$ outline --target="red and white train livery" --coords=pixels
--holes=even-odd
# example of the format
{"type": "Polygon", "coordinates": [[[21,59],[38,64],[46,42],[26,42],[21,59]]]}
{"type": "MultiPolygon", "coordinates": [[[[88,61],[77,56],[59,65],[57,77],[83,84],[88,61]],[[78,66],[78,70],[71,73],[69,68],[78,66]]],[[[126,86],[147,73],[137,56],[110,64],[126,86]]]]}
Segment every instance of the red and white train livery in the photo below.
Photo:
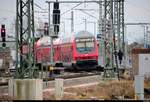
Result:
{"type": "MultiPolygon", "coordinates": [[[[98,64],[98,49],[97,42],[94,36],[90,33],[86,31],[80,31],[80,32],[76,34],[71,36],[71,37],[62,38],[58,38],[53,41],[54,47],[54,60],[55,66],[71,66],[74,68],[92,68],[97,66],[98,64]]],[[[35,48],[36,56],[36,61],[38,65],[41,65],[41,63],[46,63],[50,62],[50,38],[49,36],[45,36],[41,38],[36,42],[35,48]]]]}
{"type": "Polygon", "coordinates": [[[94,36],[90,33],[86,31],[80,31],[80,32],[76,34],[71,37],[61,38],[56,39],[54,42],[54,60],[57,65],[69,66],[73,66],[75,68],[88,68],[96,67],[98,64],[98,49],[97,42],[94,36]]]}

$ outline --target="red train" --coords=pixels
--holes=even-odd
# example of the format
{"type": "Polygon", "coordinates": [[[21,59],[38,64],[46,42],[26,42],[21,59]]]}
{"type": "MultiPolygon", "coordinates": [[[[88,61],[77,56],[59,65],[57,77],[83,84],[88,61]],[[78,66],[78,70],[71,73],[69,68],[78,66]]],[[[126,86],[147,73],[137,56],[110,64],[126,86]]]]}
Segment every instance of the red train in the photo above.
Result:
{"type": "MultiPolygon", "coordinates": [[[[80,31],[80,32],[76,34],[71,37],[62,38],[58,38],[53,42],[54,44],[54,61],[56,66],[72,66],[72,67],[77,69],[80,68],[96,68],[98,64],[98,49],[97,42],[94,36],[90,33],[86,31],[80,31]]],[[[50,37],[46,36],[37,41],[36,46],[36,59],[39,64],[43,62],[44,61],[49,62],[50,60],[50,37]]]]}
{"type": "Polygon", "coordinates": [[[50,62],[50,37],[49,36],[45,36],[41,38],[37,41],[35,46],[36,60],[37,63],[48,62],[50,62]]]}
{"type": "Polygon", "coordinates": [[[42,67],[42,65],[46,64],[45,65],[50,62],[50,49],[51,51],[50,46],[50,37],[48,36],[45,36],[41,37],[37,42],[36,40],[35,47],[35,54],[36,64],[39,68],[40,70],[42,67]]]}

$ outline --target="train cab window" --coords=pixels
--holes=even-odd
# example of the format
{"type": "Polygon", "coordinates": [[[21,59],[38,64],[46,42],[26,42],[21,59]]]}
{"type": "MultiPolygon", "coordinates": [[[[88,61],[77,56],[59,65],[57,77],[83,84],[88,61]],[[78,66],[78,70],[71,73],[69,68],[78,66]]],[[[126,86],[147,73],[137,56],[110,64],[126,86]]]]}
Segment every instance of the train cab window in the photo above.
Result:
{"type": "Polygon", "coordinates": [[[78,48],[80,48],[85,47],[85,43],[81,42],[79,42],[76,44],[78,48]]]}
{"type": "Polygon", "coordinates": [[[80,39],[76,39],[76,47],[78,52],[83,53],[87,53],[93,51],[95,49],[94,44],[94,39],[92,38],[82,38],[80,39]]]}
{"type": "Polygon", "coordinates": [[[76,45],[78,51],[80,52],[84,52],[85,48],[85,47],[84,43],[79,43],[79,41],[76,45]]]}
{"type": "Polygon", "coordinates": [[[91,48],[89,47],[94,47],[94,43],[92,42],[86,42],[86,47],[91,48]]]}

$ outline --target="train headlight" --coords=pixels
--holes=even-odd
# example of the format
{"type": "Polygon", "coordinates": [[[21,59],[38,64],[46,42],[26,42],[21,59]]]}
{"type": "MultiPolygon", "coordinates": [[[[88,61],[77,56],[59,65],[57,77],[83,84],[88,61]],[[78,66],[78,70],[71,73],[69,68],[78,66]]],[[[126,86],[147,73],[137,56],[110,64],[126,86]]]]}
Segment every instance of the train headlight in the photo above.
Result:
{"type": "Polygon", "coordinates": [[[54,67],[50,66],[49,67],[49,71],[54,70],[54,67]]]}

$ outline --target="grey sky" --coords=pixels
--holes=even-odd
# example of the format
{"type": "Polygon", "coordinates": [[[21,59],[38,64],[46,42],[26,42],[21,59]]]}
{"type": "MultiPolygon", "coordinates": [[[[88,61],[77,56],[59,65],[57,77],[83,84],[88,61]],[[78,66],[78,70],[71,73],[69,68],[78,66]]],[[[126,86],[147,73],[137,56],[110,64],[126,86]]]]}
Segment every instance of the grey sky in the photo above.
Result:
{"type": "MultiPolygon", "coordinates": [[[[150,0],[125,0],[125,22],[150,22],[150,8],[149,3],[150,5],[150,0]]],[[[14,28],[13,24],[14,24],[16,4],[16,0],[0,0],[1,1],[0,6],[0,24],[6,24],[7,29],[7,33],[10,35],[14,34],[14,28]]],[[[84,30],[84,24],[83,19],[87,19],[87,21],[94,22],[98,21],[97,20],[89,16],[88,16],[80,11],[75,10],[74,12],[75,16],[74,15],[75,21],[75,31],[77,32],[80,30],[84,30]]],[[[143,28],[140,26],[128,26],[127,31],[127,38],[129,42],[133,41],[136,39],[143,37],[143,28]]],[[[63,29],[65,23],[65,33],[68,34],[70,33],[70,20],[69,20],[65,18],[70,18],[70,12],[67,13],[61,16],[61,21],[66,22],[61,24],[62,28],[63,29]]],[[[38,24],[39,21],[43,21],[44,22],[48,20],[43,18],[47,18],[47,14],[35,13],[35,20],[36,26],[40,26],[38,24]]],[[[93,9],[98,9],[98,6],[99,5],[91,3],[93,4],[83,4],[77,7],[77,9],[82,8],[86,8],[90,9],[95,8],[93,9]]],[[[61,12],[65,12],[67,10],[71,8],[76,4],[62,4],[60,5],[61,11],[61,12]]],[[[45,0],[34,0],[35,3],[39,5],[44,9],[47,9],[47,5],[45,2],[45,0]]],[[[94,31],[94,24],[92,23],[87,23],[87,30],[88,30],[93,33],[94,31]]],[[[98,11],[93,12],[92,10],[91,12],[87,12],[98,18],[98,11]]],[[[35,6],[35,10],[37,11],[41,11],[41,9],[40,9],[35,6]]],[[[64,32],[64,30],[62,30],[60,31],[64,32]]],[[[52,6],[51,9],[52,10],[52,6]]],[[[50,12],[52,13],[52,11],[50,12]]],[[[98,33],[97,31],[96,33],[98,33]]],[[[97,28],[97,25],[96,26],[97,28]]]]}

